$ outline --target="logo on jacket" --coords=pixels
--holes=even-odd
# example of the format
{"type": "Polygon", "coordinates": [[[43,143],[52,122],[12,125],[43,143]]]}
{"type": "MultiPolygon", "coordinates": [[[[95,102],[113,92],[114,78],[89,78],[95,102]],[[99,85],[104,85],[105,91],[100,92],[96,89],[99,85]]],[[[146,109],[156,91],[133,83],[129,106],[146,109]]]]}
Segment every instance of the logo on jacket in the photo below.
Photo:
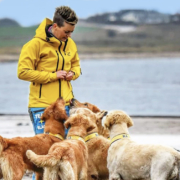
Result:
{"type": "Polygon", "coordinates": [[[70,52],[67,52],[67,56],[71,56],[70,52]]]}

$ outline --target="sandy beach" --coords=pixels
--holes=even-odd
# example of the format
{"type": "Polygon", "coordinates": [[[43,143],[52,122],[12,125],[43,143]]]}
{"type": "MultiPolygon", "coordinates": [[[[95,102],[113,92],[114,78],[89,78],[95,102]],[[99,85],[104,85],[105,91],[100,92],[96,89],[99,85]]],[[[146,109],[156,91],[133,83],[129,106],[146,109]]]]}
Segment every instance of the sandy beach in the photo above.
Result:
{"type": "MultiPolygon", "coordinates": [[[[167,145],[177,149],[180,149],[180,117],[132,117],[132,118],[134,122],[134,126],[129,129],[130,134],[132,139],[136,141],[137,142],[145,144],[150,143],[167,145]]],[[[0,115],[0,120],[1,124],[0,129],[0,135],[4,137],[10,138],[18,136],[26,137],[33,136],[34,134],[32,125],[28,115],[0,115]]],[[[32,172],[28,172],[24,175],[23,180],[30,180],[32,175],[32,172]]]]}

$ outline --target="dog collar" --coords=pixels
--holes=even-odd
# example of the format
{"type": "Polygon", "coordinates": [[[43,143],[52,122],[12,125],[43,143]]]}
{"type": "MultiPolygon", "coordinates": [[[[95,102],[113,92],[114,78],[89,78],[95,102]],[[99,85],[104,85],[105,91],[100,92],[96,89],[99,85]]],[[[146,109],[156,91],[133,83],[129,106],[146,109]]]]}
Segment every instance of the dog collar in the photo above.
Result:
{"type": "Polygon", "coordinates": [[[84,138],[85,142],[86,142],[95,137],[99,136],[98,133],[92,133],[88,135],[84,138]]]}
{"type": "Polygon", "coordinates": [[[111,144],[118,140],[126,138],[130,138],[129,134],[119,134],[121,135],[117,135],[111,139],[111,144]]]}
{"type": "Polygon", "coordinates": [[[52,136],[56,137],[62,140],[64,140],[64,138],[59,134],[53,134],[49,132],[44,132],[44,134],[48,134],[52,136]]]}
{"type": "Polygon", "coordinates": [[[85,142],[83,138],[79,136],[73,135],[75,136],[69,136],[65,139],[79,140],[83,141],[84,142],[85,142]]]}

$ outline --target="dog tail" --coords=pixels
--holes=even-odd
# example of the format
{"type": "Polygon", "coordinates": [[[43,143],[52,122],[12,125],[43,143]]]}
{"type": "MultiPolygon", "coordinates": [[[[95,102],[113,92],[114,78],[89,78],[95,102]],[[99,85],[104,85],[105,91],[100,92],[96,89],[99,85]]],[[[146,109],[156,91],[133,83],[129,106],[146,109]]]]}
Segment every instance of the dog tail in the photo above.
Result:
{"type": "Polygon", "coordinates": [[[0,156],[4,149],[6,149],[8,146],[8,144],[5,139],[1,136],[0,137],[0,156]]]}
{"type": "Polygon", "coordinates": [[[74,180],[75,178],[74,172],[72,167],[70,163],[69,162],[69,161],[64,160],[60,160],[57,158],[53,157],[53,156],[48,154],[46,155],[38,155],[33,152],[34,151],[28,150],[27,149],[26,155],[30,161],[34,163],[36,166],[41,167],[48,167],[57,166],[58,164],[60,171],[60,175],[61,179],[63,179],[74,180]]]}
{"type": "Polygon", "coordinates": [[[61,160],[59,164],[60,168],[60,175],[61,179],[65,179],[72,180],[76,179],[75,176],[73,169],[70,163],[68,162],[70,161],[61,160]]]}
{"type": "Polygon", "coordinates": [[[34,163],[36,166],[41,167],[49,167],[56,166],[58,163],[59,162],[58,159],[57,159],[51,155],[47,154],[48,155],[38,155],[33,152],[34,151],[28,150],[26,151],[26,155],[30,161],[34,163]]]}

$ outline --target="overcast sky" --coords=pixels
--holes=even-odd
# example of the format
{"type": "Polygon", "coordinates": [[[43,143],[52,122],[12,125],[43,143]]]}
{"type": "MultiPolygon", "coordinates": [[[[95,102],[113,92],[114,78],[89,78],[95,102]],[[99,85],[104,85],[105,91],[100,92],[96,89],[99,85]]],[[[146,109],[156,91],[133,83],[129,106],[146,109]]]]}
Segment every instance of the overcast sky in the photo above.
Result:
{"type": "Polygon", "coordinates": [[[39,24],[45,17],[51,18],[52,19],[55,8],[62,5],[66,5],[70,6],[74,10],[75,10],[79,18],[85,18],[92,15],[96,14],[100,14],[106,12],[113,12],[125,9],[137,9],[156,10],[163,13],[173,14],[179,12],[180,12],[180,0],[148,0],[150,1],[142,0],[0,0],[0,19],[5,18],[11,18],[19,22],[23,26],[30,26],[35,24],[39,24]]]}

